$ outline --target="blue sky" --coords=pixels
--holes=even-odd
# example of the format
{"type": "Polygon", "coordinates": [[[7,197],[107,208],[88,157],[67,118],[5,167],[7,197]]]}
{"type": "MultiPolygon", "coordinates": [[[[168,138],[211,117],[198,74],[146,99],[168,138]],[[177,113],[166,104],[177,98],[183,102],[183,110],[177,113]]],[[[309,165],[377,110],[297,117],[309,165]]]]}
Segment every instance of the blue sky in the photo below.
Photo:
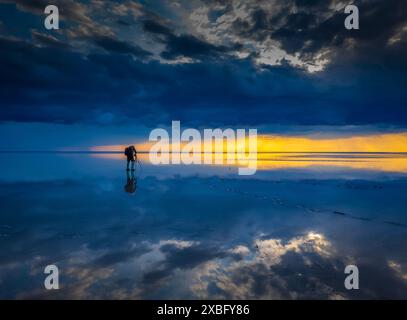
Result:
{"type": "Polygon", "coordinates": [[[89,145],[123,143],[146,138],[149,130],[161,126],[169,126],[172,120],[181,120],[182,125],[201,128],[221,127],[258,128],[260,132],[283,132],[287,134],[322,134],[333,135],[366,132],[406,131],[407,121],[406,95],[407,41],[407,2],[393,0],[355,1],[360,10],[360,30],[345,30],[343,6],[349,1],[333,0],[306,1],[302,0],[234,1],[230,0],[148,1],[52,1],[58,6],[61,17],[60,30],[46,30],[43,24],[46,1],[14,1],[0,0],[0,130],[3,137],[0,149],[10,149],[17,145],[33,148],[81,147],[89,145]]]}

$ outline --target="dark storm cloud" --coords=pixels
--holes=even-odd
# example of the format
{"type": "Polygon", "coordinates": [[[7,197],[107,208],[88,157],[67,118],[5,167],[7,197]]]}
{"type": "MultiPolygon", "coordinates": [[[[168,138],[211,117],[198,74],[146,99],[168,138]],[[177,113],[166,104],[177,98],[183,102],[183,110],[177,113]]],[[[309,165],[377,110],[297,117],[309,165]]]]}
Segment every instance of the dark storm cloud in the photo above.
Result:
{"type": "Polygon", "coordinates": [[[141,92],[161,80],[166,81],[155,72],[153,64],[149,67],[145,64],[136,62],[132,56],[119,54],[114,52],[110,54],[94,54],[84,57],[77,53],[57,47],[37,47],[27,42],[0,38],[1,58],[4,63],[0,66],[1,74],[1,87],[0,91],[3,98],[3,104],[9,108],[3,108],[0,115],[2,120],[53,122],[60,122],[69,123],[81,121],[91,121],[97,112],[108,111],[114,106],[114,113],[119,114],[123,113],[131,115],[133,108],[137,109],[139,115],[143,115],[143,110],[137,106],[150,94],[141,92]],[[135,100],[128,99],[130,95],[135,95],[135,100]]]}
{"type": "Polygon", "coordinates": [[[207,57],[219,58],[221,54],[231,51],[231,48],[227,48],[226,46],[219,46],[213,45],[194,36],[185,34],[177,35],[169,28],[152,20],[146,20],[143,25],[145,31],[152,33],[159,36],[158,40],[162,42],[166,45],[166,49],[160,54],[164,58],[170,60],[176,59],[178,57],[201,58],[209,58],[207,57]]]}
{"type": "Polygon", "coordinates": [[[388,41],[406,21],[407,15],[407,3],[403,1],[393,0],[388,1],[379,1],[355,2],[358,6],[360,14],[360,20],[361,28],[357,31],[350,32],[344,28],[344,20],[346,16],[342,11],[335,12],[333,15],[326,19],[320,19],[321,13],[327,10],[326,4],[330,1],[325,1],[319,5],[314,5],[310,11],[308,6],[303,6],[298,12],[280,16],[276,19],[269,21],[278,24],[282,25],[271,33],[271,37],[280,41],[288,52],[314,52],[325,47],[340,48],[344,45],[346,40],[353,39],[356,47],[368,46],[372,49],[377,49],[371,52],[373,54],[382,48],[377,46],[386,46],[388,41]]]}
{"type": "MultiPolygon", "coordinates": [[[[186,65],[161,65],[156,62],[143,63],[125,55],[117,54],[95,54],[84,57],[77,53],[52,47],[35,47],[29,43],[1,38],[0,42],[2,65],[1,92],[4,104],[13,107],[2,108],[1,120],[57,122],[71,123],[81,121],[91,121],[97,112],[109,111],[127,118],[147,118],[154,122],[167,123],[171,118],[197,124],[203,121],[215,124],[263,123],[304,124],[338,124],[376,122],[403,124],[405,120],[404,100],[397,95],[403,80],[402,73],[396,79],[393,73],[373,72],[366,79],[367,83],[355,88],[350,88],[346,82],[323,88],[317,87],[322,78],[312,77],[288,67],[273,68],[260,74],[254,73],[250,61],[230,61],[220,66],[215,62],[186,65]],[[384,76],[395,83],[395,87],[380,83],[384,76]],[[374,97],[369,91],[369,86],[380,86],[374,97]],[[389,103],[394,112],[387,112],[389,103]],[[363,112],[369,107],[369,113],[363,112]]],[[[344,70],[336,70],[337,75],[346,79],[346,75],[339,75],[344,70]]]]}
{"type": "Polygon", "coordinates": [[[137,257],[145,253],[149,252],[148,248],[146,247],[142,247],[142,245],[139,249],[139,247],[134,249],[124,250],[114,252],[110,252],[103,255],[103,256],[99,257],[92,262],[93,265],[100,268],[101,267],[110,267],[116,264],[126,262],[133,258],[137,257]]]}
{"type": "Polygon", "coordinates": [[[175,58],[184,56],[194,58],[199,58],[203,56],[212,56],[212,57],[227,51],[227,48],[223,46],[215,46],[201,40],[193,36],[187,35],[183,35],[179,36],[170,36],[167,40],[167,47],[165,51],[161,54],[163,58],[171,60],[175,58]]]}
{"type": "MultiPolygon", "coordinates": [[[[196,126],[223,125],[368,125],[407,126],[407,78],[407,45],[403,34],[392,44],[390,40],[406,25],[407,4],[402,1],[359,1],[361,30],[347,31],[343,24],[346,16],[342,10],[333,11],[333,1],[279,1],[268,8],[265,1],[245,2],[248,15],[238,15],[229,21],[230,27],[220,30],[215,21],[222,17],[223,25],[236,8],[236,1],[202,1],[208,7],[207,20],[200,19],[202,34],[182,25],[184,21],[156,14],[153,7],[136,6],[137,20],[128,13],[112,14],[124,9],[115,2],[104,2],[103,12],[89,4],[57,1],[66,27],[58,33],[33,28],[28,39],[13,36],[9,22],[3,20],[0,39],[0,92],[2,100],[0,121],[30,121],[71,123],[84,122],[95,122],[101,114],[109,114],[118,122],[139,120],[149,125],[167,124],[174,118],[196,126]],[[268,48],[268,40],[277,41],[281,49],[301,59],[299,65],[294,65],[284,56],[278,64],[266,64],[261,48],[268,48]],[[310,75],[304,66],[316,64],[321,54],[329,60],[322,71],[310,75]],[[211,41],[209,35],[230,36],[229,41],[211,41]],[[241,59],[236,56],[247,49],[250,53],[241,59]],[[133,35],[124,38],[122,27],[133,35]],[[97,17],[101,13],[109,15],[110,20],[97,17]],[[205,23],[214,24],[214,28],[209,30],[205,23]]],[[[27,15],[43,15],[44,1],[16,1],[17,9],[27,15]]]]}
{"type": "Polygon", "coordinates": [[[172,30],[168,27],[161,24],[153,20],[146,20],[143,22],[143,26],[145,31],[157,34],[163,35],[168,37],[173,35],[172,30]]]}
{"type": "Polygon", "coordinates": [[[118,40],[111,37],[105,36],[99,36],[92,39],[97,45],[110,52],[121,53],[126,54],[126,53],[134,55],[135,57],[139,57],[144,58],[151,55],[151,53],[143,49],[138,46],[131,44],[127,42],[118,40]]]}
{"type": "MultiPolygon", "coordinates": [[[[340,3],[347,5],[348,1],[310,1],[300,0],[298,1],[278,1],[275,8],[268,10],[260,7],[252,10],[248,19],[237,18],[233,23],[231,31],[238,37],[260,40],[271,39],[279,41],[282,49],[289,53],[304,56],[318,54],[321,49],[329,49],[333,57],[337,57],[348,51],[349,41],[353,41],[352,46],[352,56],[355,61],[360,58],[357,51],[368,48],[373,56],[389,49],[388,40],[407,24],[407,2],[395,0],[383,1],[353,1],[358,6],[360,15],[360,30],[348,31],[344,26],[344,21],[347,15],[341,10],[333,10],[334,5],[340,3]]],[[[405,51],[406,44],[405,40],[402,45],[405,51]]]]}

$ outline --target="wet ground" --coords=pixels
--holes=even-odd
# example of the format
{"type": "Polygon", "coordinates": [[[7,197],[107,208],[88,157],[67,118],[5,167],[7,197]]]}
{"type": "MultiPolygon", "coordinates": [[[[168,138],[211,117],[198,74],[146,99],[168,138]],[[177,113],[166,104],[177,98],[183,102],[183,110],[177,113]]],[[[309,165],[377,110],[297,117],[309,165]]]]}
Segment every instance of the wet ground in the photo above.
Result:
{"type": "Polygon", "coordinates": [[[30,298],[187,299],[198,298],[224,299],[332,299],[407,298],[407,175],[405,171],[407,160],[403,155],[333,155],[322,161],[320,155],[294,155],[283,159],[266,158],[255,176],[238,176],[236,168],[208,166],[151,166],[146,159],[137,167],[133,177],[124,170],[125,163],[113,156],[80,154],[32,154],[29,159],[19,154],[0,154],[0,298],[30,298]],[[55,263],[60,269],[60,289],[55,291],[44,290],[44,266],[55,263]],[[358,265],[360,276],[359,290],[348,290],[344,288],[345,265],[358,265]]]}

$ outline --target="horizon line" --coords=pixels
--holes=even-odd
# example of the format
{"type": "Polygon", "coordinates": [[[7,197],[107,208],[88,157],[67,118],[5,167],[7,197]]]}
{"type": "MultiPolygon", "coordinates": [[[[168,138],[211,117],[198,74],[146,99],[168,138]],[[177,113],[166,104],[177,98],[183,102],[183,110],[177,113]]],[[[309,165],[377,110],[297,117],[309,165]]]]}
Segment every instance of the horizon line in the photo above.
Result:
{"type": "MultiPolygon", "coordinates": [[[[72,154],[125,154],[121,151],[104,151],[82,150],[0,150],[0,153],[49,153],[72,154]]],[[[285,153],[289,154],[293,153],[328,154],[336,153],[334,154],[407,154],[407,152],[396,152],[398,151],[390,152],[382,152],[350,151],[258,151],[257,154],[272,154],[285,153]]],[[[206,151],[202,151],[198,154],[244,154],[248,152],[230,152],[224,151],[220,152],[212,151],[204,152],[206,151]]],[[[138,154],[148,154],[150,151],[137,151],[138,154]]],[[[170,151],[168,152],[160,152],[163,154],[171,154],[174,152],[170,151]]],[[[191,152],[185,152],[181,151],[176,153],[184,154],[188,154],[191,152]]]]}

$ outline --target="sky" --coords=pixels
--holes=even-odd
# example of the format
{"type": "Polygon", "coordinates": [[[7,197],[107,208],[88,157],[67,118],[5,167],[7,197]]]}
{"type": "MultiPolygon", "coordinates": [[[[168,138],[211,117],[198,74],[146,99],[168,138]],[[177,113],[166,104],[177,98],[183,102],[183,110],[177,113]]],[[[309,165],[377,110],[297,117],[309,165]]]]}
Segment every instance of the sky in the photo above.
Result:
{"type": "Polygon", "coordinates": [[[407,2],[399,0],[317,0],[313,1],[299,0],[235,1],[231,0],[127,1],[52,1],[58,6],[61,20],[59,30],[46,30],[44,26],[46,0],[24,1],[0,0],[0,134],[5,138],[0,143],[0,150],[29,149],[72,149],[103,145],[115,145],[147,140],[151,129],[170,126],[172,120],[181,120],[181,126],[199,128],[257,128],[260,134],[271,135],[322,138],[392,134],[401,134],[404,140],[407,129],[407,2]],[[360,17],[360,30],[346,30],[344,7],[351,3],[358,5],[360,17]]]}

